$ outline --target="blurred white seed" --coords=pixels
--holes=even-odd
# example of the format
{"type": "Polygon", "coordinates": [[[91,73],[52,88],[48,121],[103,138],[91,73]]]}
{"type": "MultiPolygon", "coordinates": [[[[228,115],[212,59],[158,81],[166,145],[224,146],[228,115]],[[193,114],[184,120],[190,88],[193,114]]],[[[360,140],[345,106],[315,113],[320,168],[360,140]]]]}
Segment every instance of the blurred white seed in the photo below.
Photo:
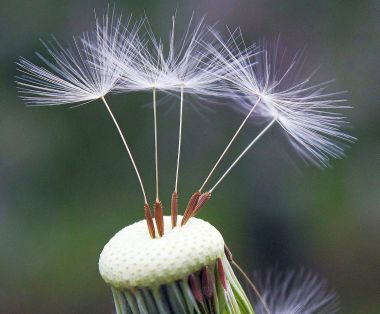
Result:
{"type": "MultiPolygon", "coordinates": [[[[333,314],[338,312],[339,308],[339,303],[337,295],[333,290],[328,287],[327,281],[312,272],[301,269],[297,271],[281,271],[271,270],[264,272],[259,272],[255,274],[253,279],[259,290],[269,309],[271,314],[314,314],[318,313],[333,314]]],[[[253,295],[251,299],[254,307],[255,313],[260,314],[267,313],[261,302],[253,295]]]]}
{"type": "Polygon", "coordinates": [[[312,75],[300,80],[298,76],[301,63],[300,57],[296,55],[288,61],[285,52],[280,53],[278,40],[272,47],[264,46],[261,52],[254,46],[246,46],[239,30],[230,33],[230,39],[225,41],[215,30],[211,30],[218,42],[219,46],[212,45],[208,46],[222,64],[229,69],[228,74],[224,77],[236,91],[236,107],[252,114],[251,109],[259,99],[259,104],[252,116],[258,116],[262,119],[276,119],[277,123],[285,132],[294,148],[305,160],[322,167],[328,166],[330,158],[343,158],[346,145],[356,139],[341,130],[348,125],[344,116],[338,111],[348,108],[344,99],[340,98],[341,93],[330,93],[326,92],[329,82],[314,85],[310,83],[312,75]]]}

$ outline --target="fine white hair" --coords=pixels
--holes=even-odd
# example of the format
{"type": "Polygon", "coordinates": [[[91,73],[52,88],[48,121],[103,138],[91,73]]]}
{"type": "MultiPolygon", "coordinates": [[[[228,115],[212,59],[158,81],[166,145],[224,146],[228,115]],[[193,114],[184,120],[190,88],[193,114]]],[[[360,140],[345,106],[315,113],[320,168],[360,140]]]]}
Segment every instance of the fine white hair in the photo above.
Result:
{"type": "Polygon", "coordinates": [[[348,124],[345,119],[338,110],[349,108],[340,97],[341,93],[330,93],[326,92],[329,82],[314,84],[310,83],[312,75],[303,79],[299,79],[300,57],[296,55],[288,61],[286,59],[287,55],[279,53],[278,42],[272,47],[264,46],[259,49],[254,45],[247,47],[239,29],[231,32],[228,40],[224,40],[219,33],[212,29],[211,30],[219,45],[208,45],[207,47],[228,70],[224,78],[235,91],[234,99],[237,109],[249,112],[253,105],[257,104],[253,117],[275,119],[278,125],[284,130],[292,145],[304,160],[322,167],[328,166],[330,158],[343,158],[346,145],[356,139],[340,130],[348,124]]]}
{"type": "MultiPolygon", "coordinates": [[[[338,297],[334,290],[330,289],[326,280],[310,271],[302,269],[287,271],[270,270],[263,272],[256,272],[253,279],[259,291],[263,300],[267,306],[271,314],[314,314],[318,313],[331,314],[337,313],[339,309],[338,297]]],[[[255,297],[251,297],[254,308],[256,314],[268,314],[262,301],[255,297]]]]}
{"type": "Polygon", "coordinates": [[[156,36],[146,18],[145,21],[145,32],[135,44],[133,48],[136,56],[135,61],[127,64],[120,58],[113,58],[114,62],[122,69],[123,74],[122,78],[117,85],[116,90],[122,92],[155,89],[170,93],[178,92],[182,87],[187,93],[199,95],[219,96],[222,89],[220,82],[220,77],[224,70],[219,63],[212,59],[215,57],[203,46],[203,41],[207,41],[210,43],[213,39],[206,26],[203,18],[196,22],[192,16],[183,34],[177,38],[176,33],[176,16],[172,17],[172,29],[169,36],[169,44],[167,50],[162,39],[156,36]]]}
{"type": "MultiPolygon", "coordinates": [[[[101,20],[96,19],[95,33],[84,34],[78,38],[73,37],[73,45],[69,47],[64,47],[53,37],[52,41],[43,42],[50,59],[36,53],[46,66],[44,67],[39,66],[21,57],[17,65],[21,75],[17,77],[17,82],[24,101],[29,104],[38,105],[56,105],[72,103],[85,103],[103,97],[113,89],[122,75],[122,71],[113,61],[114,57],[122,58],[123,62],[129,63],[132,56],[132,50],[133,42],[139,28],[139,24],[135,24],[130,31],[126,30],[122,16],[117,17],[112,13],[107,13],[101,20]],[[124,54],[119,55],[121,46],[124,54]],[[115,49],[116,45],[120,49],[115,49]]],[[[130,19],[125,23],[129,25],[130,19]]]]}

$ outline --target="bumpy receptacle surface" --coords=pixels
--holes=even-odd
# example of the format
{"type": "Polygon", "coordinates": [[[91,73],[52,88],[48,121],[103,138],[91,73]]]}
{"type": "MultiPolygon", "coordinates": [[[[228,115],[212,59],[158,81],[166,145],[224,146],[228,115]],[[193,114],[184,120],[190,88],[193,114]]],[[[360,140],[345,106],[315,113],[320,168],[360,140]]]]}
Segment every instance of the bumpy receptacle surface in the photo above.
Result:
{"type": "MultiPolygon", "coordinates": [[[[105,246],[100,256],[99,265],[100,274],[107,283],[117,288],[152,287],[172,282],[183,278],[209,264],[224,254],[224,241],[218,230],[209,223],[193,217],[185,226],[171,229],[171,216],[164,217],[165,225],[165,235],[161,238],[150,239],[145,220],[140,221],[126,227],[118,232],[105,246]]],[[[178,216],[179,220],[183,217],[178,216]]]]}

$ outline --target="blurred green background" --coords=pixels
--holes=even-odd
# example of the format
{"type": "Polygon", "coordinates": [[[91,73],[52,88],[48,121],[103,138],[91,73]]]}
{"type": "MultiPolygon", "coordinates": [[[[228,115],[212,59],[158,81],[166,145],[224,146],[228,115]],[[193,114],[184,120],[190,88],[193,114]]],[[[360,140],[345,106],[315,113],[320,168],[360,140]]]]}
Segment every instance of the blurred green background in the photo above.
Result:
{"type": "MultiPolygon", "coordinates": [[[[305,73],[321,66],[316,78],[323,80],[336,79],[332,90],[348,90],[347,99],[355,108],[346,112],[354,127],[349,131],[360,140],[348,151],[346,160],[332,162],[332,168],[322,171],[304,165],[274,132],[264,138],[215,192],[212,200],[200,215],[221,230],[237,260],[249,271],[272,266],[310,268],[326,277],[341,295],[342,313],[380,313],[380,88],[380,1],[322,0],[318,1],[292,0],[271,1],[259,0],[152,1],[119,1],[115,3],[119,10],[139,16],[146,12],[156,33],[166,36],[171,25],[170,16],[178,9],[178,24],[186,24],[193,11],[198,16],[206,14],[210,23],[218,22],[219,28],[241,26],[247,40],[274,39],[280,34],[282,43],[291,53],[306,47],[307,62],[303,68],[305,73]]],[[[14,80],[16,59],[21,55],[36,62],[34,51],[44,51],[39,39],[48,39],[52,33],[62,42],[69,41],[72,36],[90,30],[94,8],[100,13],[108,5],[104,1],[2,0],[0,6],[0,313],[113,313],[111,293],[98,274],[97,263],[100,251],[109,238],[122,227],[143,217],[142,202],[138,184],[118,136],[101,103],[97,102],[75,109],[64,107],[27,108],[18,97],[14,80]]],[[[183,208],[189,195],[197,188],[242,117],[231,110],[217,106],[198,108],[195,103],[185,109],[183,158],[181,170],[180,201],[183,208]]],[[[149,105],[151,95],[137,94],[110,96],[109,101],[127,134],[152,200],[154,191],[152,110],[149,105]]],[[[174,181],[178,100],[167,97],[160,107],[161,185],[164,205],[168,205],[174,181]]],[[[235,147],[234,153],[253,136],[247,131],[235,147]]]]}

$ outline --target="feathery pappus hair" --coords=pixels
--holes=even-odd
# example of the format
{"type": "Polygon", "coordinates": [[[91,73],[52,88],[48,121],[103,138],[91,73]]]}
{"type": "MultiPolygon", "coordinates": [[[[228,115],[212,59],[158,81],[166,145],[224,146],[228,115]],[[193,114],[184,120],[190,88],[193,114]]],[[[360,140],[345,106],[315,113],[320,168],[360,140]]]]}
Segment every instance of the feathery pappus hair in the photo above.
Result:
{"type": "MultiPolygon", "coordinates": [[[[81,104],[97,99],[102,99],[111,115],[110,109],[104,98],[107,93],[149,90],[153,92],[154,127],[155,133],[156,188],[158,192],[158,126],[156,91],[163,91],[170,94],[181,92],[180,99],[179,143],[177,162],[176,187],[178,182],[178,167],[180,156],[184,93],[228,98],[232,107],[248,113],[200,188],[199,192],[204,188],[216,168],[248,120],[258,119],[267,125],[242,152],[204,197],[208,199],[211,193],[237,163],[260,138],[274,126],[278,125],[284,132],[291,144],[304,160],[321,167],[328,166],[331,158],[343,158],[344,150],[355,138],[341,130],[349,124],[339,110],[350,107],[340,97],[341,93],[327,93],[328,82],[317,84],[311,83],[312,75],[299,80],[300,59],[298,54],[289,60],[284,53],[280,53],[278,40],[273,46],[252,44],[247,46],[239,28],[229,33],[228,39],[224,39],[214,27],[207,27],[203,18],[196,22],[191,18],[183,35],[177,40],[175,28],[175,16],[173,16],[168,48],[154,33],[145,16],[137,22],[132,22],[130,17],[125,23],[121,16],[108,12],[101,19],[96,18],[95,31],[74,40],[74,49],[65,48],[55,40],[55,44],[45,44],[52,61],[37,53],[47,67],[40,67],[21,57],[17,69],[22,72],[17,81],[23,99],[29,104],[39,105],[77,103],[81,104]]],[[[117,125],[119,133],[123,137],[120,129],[117,125]]]]}
{"type": "Polygon", "coordinates": [[[39,53],[35,53],[46,66],[38,66],[21,57],[17,64],[20,74],[16,79],[21,97],[26,103],[33,105],[57,105],[75,103],[86,103],[104,96],[113,90],[122,75],[122,70],[112,59],[117,58],[128,65],[133,59],[133,48],[141,22],[136,23],[129,29],[131,22],[129,17],[125,22],[121,16],[116,16],[114,12],[108,12],[100,20],[96,17],[95,31],[86,33],[79,37],[74,37],[72,46],[65,47],[53,37],[52,41],[42,42],[50,58],[46,57],[39,53]]]}
{"type": "Polygon", "coordinates": [[[280,43],[279,39],[272,45],[264,44],[259,47],[255,45],[247,46],[239,29],[232,32],[226,41],[216,30],[210,29],[217,40],[218,45],[208,45],[209,49],[225,67],[229,69],[228,73],[224,78],[235,91],[235,104],[237,109],[246,113],[253,119],[272,120],[282,129],[295,149],[304,160],[321,167],[328,167],[330,158],[342,158],[347,144],[354,142],[355,138],[343,132],[342,128],[347,127],[348,123],[341,113],[342,109],[350,108],[341,97],[341,92],[329,93],[327,89],[331,82],[325,82],[317,84],[312,83],[312,74],[300,80],[300,72],[302,64],[301,54],[297,54],[290,58],[286,51],[280,52],[279,47],[280,43]]]}
{"type": "Polygon", "coordinates": [[[168,47],[165,46],[163,40],[155,34],[146,17],[144,27],[144,34],[140,36],[140,40],[136,41],[133,49],[136,56],[134,62],[127,63],[121,58],[113,58],[114,62],[122,69],[123,73],[121,80],[117,84],[116,91],[123,92],[155,89],[169,93],[174,93],[180,91],[181,87],[187,93],[198,95],[212,95],[217,96],[221,86],[219,78],[224,70],[218,62],[212,62],[213,55],[208,52],[202,44],[203,40],[210,42],[214,39],[208,30],[203,17],[197,22],[193,15],[187,24],[187,26],[181,36],[177,36],[176,27],[176,16],[172,16],[172,27],[168,41],[168,47]]]}
{"type": "Polygon", "coordinates": [[[268,309],[266,309],[261,301],[255,296],[250,297],[256,314],[267,314],[267,310],[272,314],[315,314],[319,313],[328,314],[333,314],[339,312],[339,301],[336,292],[329,287],[327,281],[314,273],[304,269],[298,270],[281,271],[277,270],[269,270],[262,272],[255,272],[253,279],[268,309]]]}

